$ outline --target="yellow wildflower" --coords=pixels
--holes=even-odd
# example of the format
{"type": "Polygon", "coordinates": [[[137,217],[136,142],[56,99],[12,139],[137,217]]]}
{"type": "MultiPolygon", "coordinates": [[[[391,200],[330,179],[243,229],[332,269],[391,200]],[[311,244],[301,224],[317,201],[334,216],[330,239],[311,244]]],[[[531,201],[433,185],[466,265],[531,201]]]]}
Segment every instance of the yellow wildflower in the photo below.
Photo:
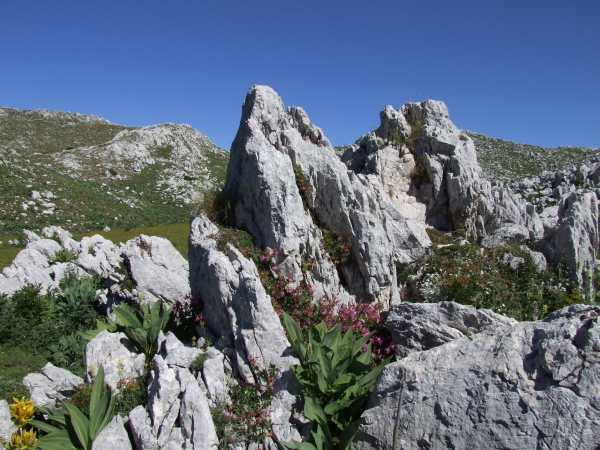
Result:
{"type": "Polygon", "coordinates": [[[4,448],[8,450],[32,450],[38,448],[39,442],[37,438],[36,431],[32,430],[29,431],[20,429],[12,434],[9,442],[3,444],[4,448]]]}
{"type": "Polygon", "coordinates": [[[34,406],[32,400],[25,400],[25,397],[23,397],[19,400],[13,396],[14,403],[10,404],[10,412],[13,420],[18,427],[22,426],[32,420],[34,416],[34,406]]]}

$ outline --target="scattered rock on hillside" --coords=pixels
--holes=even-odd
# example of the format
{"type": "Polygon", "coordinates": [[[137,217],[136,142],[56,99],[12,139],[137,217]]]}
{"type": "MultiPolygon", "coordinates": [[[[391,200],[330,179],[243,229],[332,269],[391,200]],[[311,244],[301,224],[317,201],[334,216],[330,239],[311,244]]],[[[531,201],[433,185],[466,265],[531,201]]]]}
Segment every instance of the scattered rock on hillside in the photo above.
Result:
{"type": "Polygon", "coordinates": [[[529,231],[524,225],[509,225],[507,226],[503,226],[495,230],[492,234],[488,235],[481,240],[481,244],[483,247],[490,248],[502,246],[511,241],[522,242],[529,238],[529,231]]]}
{"type": "Polygon", "coordinates": [[[575,305],[556,312],[543,321],[516,323],[487,329],[477,334],[460,338],[423,352],[416,352],[386,367],[379,377],[363,417],[363,422],[355,442],[357,449],[401,448],[405,449],[438,448],[560,448],[568,449],[595,448],[600,445],[600,420],[597,406],[600,399],[597,387],[600,380],[600,326],[598,322],[600,307],[575,305]]]}
{"type": "Polygon", "coordinates": [[[124,343],[127,339],[126,335],[120,332],[116,333],[111,333],[104,329],[86,345],[86,373],[95,375],[101,364],[104,368],[105,376],[105,381],[111,389],[116,390],[120,380],[132,380],[144,373],[145,356],[131,351],[126,347],[124,343]]]}
{"type": "Polygon", "coordinates": [[[30,398],[36,407],[41,407],[53,409],[59,406],[59,402],[73,395],[76,387],[83,383],[84,380],[65,369],[56,367],[51,363],[47,363],[42,369],[43,374],[37,373],[30,373],[23,378],[23,384],[30,394],[30,398]]]}
{"type": "Polygon", "coordinates": [[[530,249],[527,246],[523,245],[519,247],[523,252],[527,253],[532,259],[538,271],[542,271],[546,270],[547,266],[547,261],[545,257],[541,252],[537,252],[530,249]]]}
{"type": "Polygon", "coordinates": [[[62,170],[74,173],[83,178],[98,178],[97,169],[94,174],[89,167],[95,167],[92,158],[98,158],[105,162],[103,166],[104,179],[109,180],[114,177],[123,178],[133,178],[145,169],[157,165],[161,167],[156,186],[147,186],[150,188],[161,187],[163,194],[167,194],[171,200],[182,201],[188,204],[198,198],[204,190],[216,187],[218,182],[219,174],[227,160],[227,152],[219,148],[200,132],[188,125],[169,123],[121,130],[109,141],[99,145],[65,149],[52,155],[54,164],[62,170]]]}

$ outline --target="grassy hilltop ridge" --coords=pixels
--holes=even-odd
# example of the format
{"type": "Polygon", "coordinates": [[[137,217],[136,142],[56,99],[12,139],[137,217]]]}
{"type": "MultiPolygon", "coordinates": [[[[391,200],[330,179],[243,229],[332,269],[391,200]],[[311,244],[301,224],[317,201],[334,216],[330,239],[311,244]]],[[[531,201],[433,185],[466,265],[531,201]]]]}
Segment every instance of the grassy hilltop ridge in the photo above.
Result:
{"type": "Polygon", "coordinates": [[[506,140],[490,137],[470,131],[464,132],[473,139],[477,152],[478,163],[482,166],[484,177],[510,183],[523,179],[537,176],[544,171],[557,171],[573,165],[578,165],[582,163],[590,156],[600,153],[600,148],[561,146],[557,148],[550,148],[526,144],[521,144],[506,140]]]}
{"type": "Polygon", "coordinates": [[[125,228],[187,222],[190,210],[202,194],[203,189],[209,189],[224,182],[229,155],[196,130],[187,125],[167,124],[150,127],[128,127],[113,124],[101,117],[55,111],[0,108],[0,176],[4,180],[0,187],[0,236],[15,236],[24,228],[38,230],[47,225],[59,225],[74,232],[111,227],[125,228]]]}

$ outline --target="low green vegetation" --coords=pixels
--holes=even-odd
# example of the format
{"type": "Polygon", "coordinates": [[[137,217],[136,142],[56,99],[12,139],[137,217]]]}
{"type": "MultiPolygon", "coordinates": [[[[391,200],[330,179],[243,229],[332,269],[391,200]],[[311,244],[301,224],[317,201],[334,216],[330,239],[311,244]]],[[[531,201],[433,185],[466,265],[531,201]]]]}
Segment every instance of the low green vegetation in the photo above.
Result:
{"type": "Polygon", "coordinates": [[[49,361],[57,366],[65,368],[80,376],[85,375],[85,342],[79,333],[93,327],[100,316],[95,308],[97,300],[95,292],[99,285],[99,279],[93,278],[79,280],[72,274],[61,283],[62,293],[40,294],[40,288],[28,285],[10,296],[0,295],[0,361],[4,358],[7,370],[0,375],[0,398],[9,399],[16,393],[23,392],[19,384],[23,376],[31,371],[32,365],[38,370],[49,361]]]}
{"type": "Polygon", "coordinates": [[[161,186],[157,185],[162,167],[152,166],[146,167],[134,178],[124,180],[114,179],[110,185],[95,181],[77,178],[61,173],[49,166],[41,166],[33,168],[25,168],[12,164],[3,164],[0,160],[0,177],[4,180],[0,187],[0,221],[2,225],[2,235],[15,235],[25,228],[36,232],[49,225],[59,225],[75,233],[82,233],[92,229],[102,229],[106,227],[128,228],[188,222],[190,207],[184,203],[169,200],[163,195],[161,186]],[[40,192],[50,191],[57,197],[43,201],[54,205],[47,214],[41,212],[46,208],[39,202],[24,209],[22,205],[32,201],[31,194],[34,190],[40,192]]]}
{"type": "MultiPolygon", "coordinates": [[[[85,374],[84,351],[85,343],[78,333],[94,326],[99,315],[95,310],[97,280],[91,279],[77,280],[73,277],[63,282],[63,294],[52,293],[41,295],[38,287],[26,286],[11,296],[0,296],[0,348],[20,347],[21,351],[41,356],[58,366],[66,368],[81,376],[85,374]]],[[[3,399],[7,393],[0,392],[3,399]]]]}
{"type": "Polygon", "coordinates": [[[206,191],[198,209],[206,214],[206,215],[212,222],[226,226],[233,224],[233,206],[231,202],[224,193],[222,187],[217,188],[206,191]]]}
{"type": "Polygon", "coordinates": [[[111,140],[118,132],[131,128],[111,123],[98,117],[86,116],[74,113],[43,110],[27,110],[8,108],[0,108],[4,114],[0,114],[0,147],[5,148],[25,149],[29,152],[49,154],[69,148],[73,148],[88,145],[98,145],[111,140]]]}
{"type": "Polygon", "coordinates": [[[434,302],[448,300],[481,308],[486,308],[519,320],[539,320],[554,311],[570,304],[585,302],[579,291],[562,273],[551,268],[541,271],[537,269],[530,255],[524,251],[516,244],[490,249],[483,248],[474,242],[466,239],[462,231],[446,232],[429,229],[429,234],[433,243],[430,254],[417,264],[409,266],[399,273],[399,283],[406,285],[402,300],[434,302]],[[512,267],[503,260],[507,253],[524,261],[516,267],[512,267]]]}
{"type": "Polygon", "coordinates": [[[178,149],[179,153],[174,155],[176,139],[172,144],[149,145],[144,141],[151,158],[139,167],[136,162],[124,157],[110,158],[105,144],[119,134],[116,141],[121,145],[139,145],[143,140],[134,128],[112,124],[101,118],[65,112],[37,110],[33,111],[0,108],[0,177],[3,181],[0,185],[0,240],[9,239],[20,233],[23,228],[38,232],[45,226],[58,225],[76,234],[107,227],[127,229],[136,227],[187,223],[196,197],[201,197],[203,190],[224,182],[229,154],[215,145],[207,138],[188,126],[169,124],[159,126],[166,136],[184,136],[184,143],[178,149]],[[188,152],[190,161],[181,161],[181,151],[188,152]],[[92,151],[70,150],[96,146],[92,151]]]}
{"type": "Polygon", "coordinates": [[[16,346],[4,344],[0,344],[0,398],[10,402],[13,397],[19,398],[30,395],[22,384],[22,379],[28,374],[34,372],[40,372],[42,367],[48,362],[47,354],[41,353],[33,353],[30,348],[24,348],[21,346],[16,346]]]}
{"type": "Polygon", "coordinates": [[[407,146],[410,152],[414,154],[416,142],[419,136],[420,131],[424,124],[424,122],[419,120],[410,121],[411,130],[410,134],[406,137],[401,134],[396,133],[390,134],[390,143],[397,146],[403,145],[407,146]]]}

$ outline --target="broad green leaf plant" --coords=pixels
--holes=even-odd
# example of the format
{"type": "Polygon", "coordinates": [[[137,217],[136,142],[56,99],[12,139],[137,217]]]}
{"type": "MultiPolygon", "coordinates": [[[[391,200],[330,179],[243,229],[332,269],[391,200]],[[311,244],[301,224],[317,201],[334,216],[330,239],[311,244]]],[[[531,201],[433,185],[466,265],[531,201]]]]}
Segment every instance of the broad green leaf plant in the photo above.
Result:
{"type": "Polygon", "coordinates": [[[59,427],[37,420],[30,420],[30,424],[39,429],[48,433],[39,439],[39,449],[44,450],[88,450],[92,448],[92,444],[98,435],[114,417],[115,398],[112,394],[110,389],[104,382],[104,369],[101,365],[93,383],[90,401],[90,412],[89,416],[80,411],[77,407],[63,400],[63,408],[51,411],[44,408],[40,408],[48,419],[57,423],[59,427]]]}
{"type": "Polygon", "coordinates": [[[172,307],[165,306],[162,301],[157,301],[150,307],[146,304],[140,304],[139,311],[134,311],[127,304],[122,304],[114,309],[116,317],[116,322],[108,320],[109,322],[97,321],[98,328],[94,330],[90,330],[81,334],[85,338],[91,340],[101,331],[106,329],[110,332],[119,331],[123,331],[133,343],[137,350],[144,353],[147,360],[151,359],[157,351],[157,340],[160,332],[165,330],[171,317],[172,307]]]}
{"type": "Polygon", "coordinates": [[[329,329],[324,322],[308,327],[306,340],[296,321],[283,311],[282,318],[293,348],[301,364],[290,367],[303,388],[302,392],[304,400],[304,415],[312,421],[311,436],[308,442],[296,442],[286,443],[286,447],[304,450],[328,450],[333,449],[348,450],[360,425],[360,416],[365,407],[377,376],[392,357],[385,359],[374,369],[371,364],[371,344],[367,343],[373,333],[358,338],[350,328],[342,335],[339,324],[329,329]]]}

